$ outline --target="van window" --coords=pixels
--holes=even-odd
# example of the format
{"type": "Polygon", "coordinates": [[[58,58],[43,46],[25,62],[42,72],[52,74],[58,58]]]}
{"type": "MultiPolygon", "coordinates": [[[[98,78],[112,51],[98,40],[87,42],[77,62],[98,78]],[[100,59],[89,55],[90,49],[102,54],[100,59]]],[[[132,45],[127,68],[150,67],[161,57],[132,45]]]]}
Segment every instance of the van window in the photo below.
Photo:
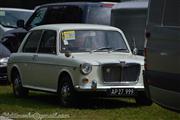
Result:
{"type": "Polygon", "coordinates": [[[111,8],[107,7],[102,7],[92,6],[91,8],[91,5],[88,9],[87,22],[88,23],[95,24],[99,24],[110,25],[110,18],[111,12],[111,8]]]}
{"type": "Polygon", "coordinates": [[[160,25],[162,20],[163,6],[163,4],[164,0],[151,0],[150,3],[151,1],[150,5],[151,4],[149,11],[149,17],[148,15],[149,22],[155,24],[159,24],[160,25]]]}
{"type": "Polygon", "coordinates": [[[166,0],[165,10],[164,19],[164,23],[162,23],[166,26],[180,26],[180,0],[173,0],[173,3],[172,0],[166,0]]]}
{"type": "Polygon", "coordinates": [[[52,6],[54,7],[50,7],[47,12],[47,14],[45,20],[45,24],[49,24],[64,23],[81,23],[82,21],[82,13],[83,15],[82,9],[76,6],[52,6]]]}

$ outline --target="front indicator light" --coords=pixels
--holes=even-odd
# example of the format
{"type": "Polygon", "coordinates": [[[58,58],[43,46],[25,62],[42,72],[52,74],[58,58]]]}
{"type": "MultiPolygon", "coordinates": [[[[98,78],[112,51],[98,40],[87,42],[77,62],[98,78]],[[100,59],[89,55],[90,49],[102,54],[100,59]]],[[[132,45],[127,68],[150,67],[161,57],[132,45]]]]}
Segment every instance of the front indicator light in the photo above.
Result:
{"type": "Polygon", "coordinates": [[[89,81],[89,79],[85,78],[83,80],[82,78],[82,83],[87,84],[89,81]]]}

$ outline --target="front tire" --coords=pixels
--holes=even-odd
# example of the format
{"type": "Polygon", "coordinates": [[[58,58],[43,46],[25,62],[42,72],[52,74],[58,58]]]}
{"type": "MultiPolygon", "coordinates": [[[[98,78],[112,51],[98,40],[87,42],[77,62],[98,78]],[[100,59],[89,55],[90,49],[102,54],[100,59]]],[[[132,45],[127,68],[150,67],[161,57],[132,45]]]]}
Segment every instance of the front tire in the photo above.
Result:
{"type": "Polygon", "coordinates": [[[61,104],[64,106],[68,106],[72,105],[73,102],[74,104],[74,99],[75,93],[73,85],[71,81],[71,78],[67,76],[65,76],[62,80],[62,82],[60,82],[60,86],[58,92],[60,99],[61,104]]]}
{"type": "Polygon", "coordinates": [[[136,103],[140,105],[144,105],[148,106],[152,105],[152,101],[148,98],[147,97],[145,93],[146,92],[139,92],[137,96],[135,97],[136,103]]]}
{"type": "Polygon", "coordinates": [[[12,77],[13,91],[15,97],[23,97],[27,96],[28,92],[28,90],[27,89],[22,87],[22,84],[20,76],[18,72],[16,72],[18,71],[14,72],[12,77]]]}

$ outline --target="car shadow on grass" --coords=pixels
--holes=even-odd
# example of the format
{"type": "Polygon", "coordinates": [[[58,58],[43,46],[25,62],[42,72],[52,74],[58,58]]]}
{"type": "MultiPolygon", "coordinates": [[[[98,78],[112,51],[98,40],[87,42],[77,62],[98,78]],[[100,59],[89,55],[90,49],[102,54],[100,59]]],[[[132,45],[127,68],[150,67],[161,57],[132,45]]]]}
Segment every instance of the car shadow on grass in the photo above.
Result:
{"type": "MultiPolygon", "coordinates": [[[[38,107],[39,109],[48,108],[46,107],[53,108],[65,108],[59,102],[59,100],[57,96],[53,94],[51,94],[35,92],[30,93],[29,96],[28,96],[24,98],[17,98],[11,93],[13,92],[8,92],[6,93],[0,93],[0,104],[5,104],[15,106],[13,105],[29,108],[33,108],[38,107]]],[[[123,108],[135,108],[141,106],[137,104],[133,98],[116,98],[90,97],[84,97],[82,98],[76,98],[76,100],[77,102],[67,108],[88,109],[106,109],[123,108]]]]}
{"type": "Polygon", "coordinates": [[[129,98],[89,98],[82,100],[77,103],[74,104],[75,109],[76,108],[83,109],[107,109],[122,108],[135,108],[139,106],[140,105],[137,105],[135,101],[133,99],[129,98]]]}

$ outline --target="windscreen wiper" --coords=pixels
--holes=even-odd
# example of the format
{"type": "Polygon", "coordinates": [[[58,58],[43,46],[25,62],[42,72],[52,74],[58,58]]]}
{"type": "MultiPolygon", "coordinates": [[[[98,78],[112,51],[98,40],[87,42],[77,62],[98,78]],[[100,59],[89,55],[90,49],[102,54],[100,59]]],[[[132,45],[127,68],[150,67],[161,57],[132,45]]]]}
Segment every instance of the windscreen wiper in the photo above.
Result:
{"type": "Polygon", "coordinates": [[[111,47],[102,47],[95,50],[92,50],[92,52],[100,51],[104,50],[108,50],[108,51],[112,49],[111,47]]]}
{"type": "Polygon", "coordinates": [[[112,52],[117,51],[129,51],[125,48],[117,48],[113,50],[112,51],[112,52]]]}

